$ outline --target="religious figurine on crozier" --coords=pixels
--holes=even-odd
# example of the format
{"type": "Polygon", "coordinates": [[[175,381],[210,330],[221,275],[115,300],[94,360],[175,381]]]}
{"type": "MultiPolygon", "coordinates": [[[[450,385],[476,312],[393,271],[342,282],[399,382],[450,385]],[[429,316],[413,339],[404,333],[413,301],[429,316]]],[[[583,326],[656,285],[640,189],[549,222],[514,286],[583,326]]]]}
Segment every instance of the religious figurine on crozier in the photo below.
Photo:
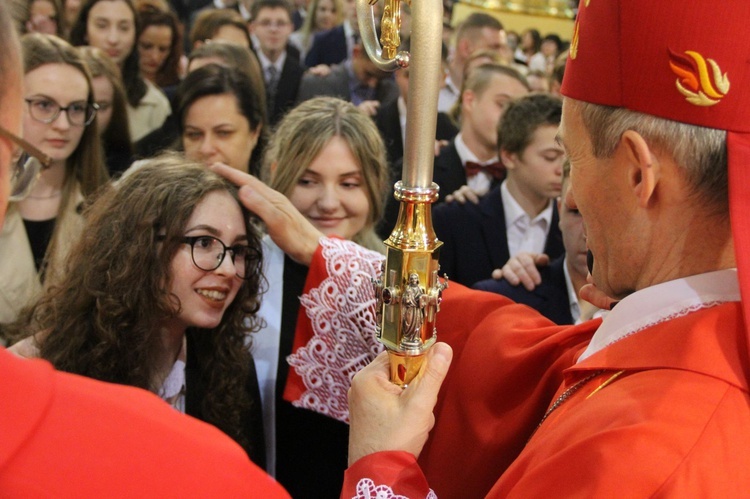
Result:
{"type": "Polygon", "coordinates": [[[409,274],[408,283],[403,292],[401,301],[402,307],[402,343],[406,346],[420,346],[420,333],[424,318],[424,310],[428,301],[428,297],[419,282],[419,277],[417,273],[413,272],[409,274]]]}

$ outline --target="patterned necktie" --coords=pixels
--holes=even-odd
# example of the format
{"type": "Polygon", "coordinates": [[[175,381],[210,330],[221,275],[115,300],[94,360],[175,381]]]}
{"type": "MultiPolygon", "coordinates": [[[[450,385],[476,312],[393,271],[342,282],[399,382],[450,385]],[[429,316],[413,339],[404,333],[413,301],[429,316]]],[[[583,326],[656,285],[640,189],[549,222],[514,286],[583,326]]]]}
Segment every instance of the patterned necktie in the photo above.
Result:
{"type": "Polygon", "coordinates": [[[500,180],[504,179],[505,175],[505,166],[499,161],[486,164],[481,164],[476,162],[466,161],[465,167],[467,178],[475,177],[480,171],[485,171],[494,178],[500,180]]]}
{"type": "Polygon", "coordinates": [[[269,119],[272,116],[275,105],[275,101],[279,79],[278,71],[276,67],[271,65],[266,68],[267,78],[266,84],[267,86],[267,110],[269,119]]]}

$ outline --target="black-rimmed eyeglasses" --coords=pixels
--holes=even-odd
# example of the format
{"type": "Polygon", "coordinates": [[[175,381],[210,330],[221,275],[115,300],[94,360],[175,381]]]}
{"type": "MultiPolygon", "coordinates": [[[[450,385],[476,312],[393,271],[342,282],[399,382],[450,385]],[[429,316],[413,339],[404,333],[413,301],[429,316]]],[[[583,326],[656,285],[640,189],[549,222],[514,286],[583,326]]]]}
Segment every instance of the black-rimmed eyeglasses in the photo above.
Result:
{"type": "Polygon", "coordinates": [[[244,279],[248,277],[247,273],[249,269],[251,272],[259,258],[258,251],[246,244],[238,244],[228,247],[220,240],[212,236],[203,235],[201,236],[186,236],[182,238],[182,242],[191,246],[191,251],[193,262],[199,269],[206,271],[212,271],[218,268],[222,263],[227,253],[229,254],[234,266],[237,277],[244,279]]]}
{"type": "Polygon", "coordinates": [[[65,107],[51,99],[43,97],[35,97],[33,98],[26,98],[25,101],[28,105],[30,114],[34,120],[47,124],[54,122],[62,112],[66,113],[67,118],[71,125],[78,126],[88,126],[94,119],[99,106],[95,103],[89,103],[84,101],[74,102],[65,107]]]}
{"type": "Polygon", "coordinates": [[[0,126],[0,136],[11,141],[19,148],[18,152],[14,154],[11,175],[11,184],[10,201],[16,202],[25,199],[33,187],[42,170],[49,168],[51,164],[51,158],[25,140],[0,126]]]}

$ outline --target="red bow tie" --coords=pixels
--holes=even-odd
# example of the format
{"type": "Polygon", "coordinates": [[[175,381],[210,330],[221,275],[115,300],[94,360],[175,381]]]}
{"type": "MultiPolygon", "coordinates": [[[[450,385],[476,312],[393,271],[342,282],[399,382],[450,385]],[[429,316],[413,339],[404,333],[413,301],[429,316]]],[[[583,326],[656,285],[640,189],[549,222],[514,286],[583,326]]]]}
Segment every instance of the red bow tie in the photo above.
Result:
{"type": "Polygon", "coordinates": [[[499,161],[486,164],[482,164],[470,161],[466,161],[465,167],[467,178],[470,178],[476,175],[481,171],[485,171],[486,172],[496,179],[501,180],[505,178],[505,166],[499,161]]]}

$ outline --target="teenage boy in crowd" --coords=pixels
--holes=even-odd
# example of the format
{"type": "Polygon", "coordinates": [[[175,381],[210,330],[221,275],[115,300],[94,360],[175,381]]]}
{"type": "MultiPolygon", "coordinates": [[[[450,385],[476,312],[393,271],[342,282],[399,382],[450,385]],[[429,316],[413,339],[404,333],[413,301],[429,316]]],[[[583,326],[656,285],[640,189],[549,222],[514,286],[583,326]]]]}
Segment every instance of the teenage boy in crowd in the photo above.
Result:
{"type": "Polygon", "coordinates": [[[486,194],[492,185],[498,183],[505,175],[504,167],[498,158],[497,130],[505,105],[514,99],[529,94],[529,88],[525,78],[513,68],[497,64],[484,64],[472,69],[467,76],[459,103],[460,107],[460,130],[454,139],[441,149],[434,163],[433,181],[440,187],[439,201],[443,201],[449,195],[465,186],[469,187],[478,197],[486,194]]]}
{"type": "MultiPolygon", "coordinates": [[[[487,279],[476,283],[473,288],[503,294],[516,302],[530,306],[552,321],[558,324],[575,324],[591,318],[599,309],[580,298],[579,291],[585,285],[588,272],[587,263],[587,251],[582,218],[578,210],[567,207],[563,201],[570,187],[570,165],[566,162],[563,166],[562,190],[556,206],[559,214],[559,224],[565,252],[549,264],[549,258],[545,255],[547,265],[537,269],[537,280],[531,289],[519,285],[519,279],[511,282],[507,279],[487,279]]],[[[522,263],[514,261],[524,254],[527,259],[532,259],[537,254],[522,253],[513,258],[503,267],[514,268],[522,263]]]]}

